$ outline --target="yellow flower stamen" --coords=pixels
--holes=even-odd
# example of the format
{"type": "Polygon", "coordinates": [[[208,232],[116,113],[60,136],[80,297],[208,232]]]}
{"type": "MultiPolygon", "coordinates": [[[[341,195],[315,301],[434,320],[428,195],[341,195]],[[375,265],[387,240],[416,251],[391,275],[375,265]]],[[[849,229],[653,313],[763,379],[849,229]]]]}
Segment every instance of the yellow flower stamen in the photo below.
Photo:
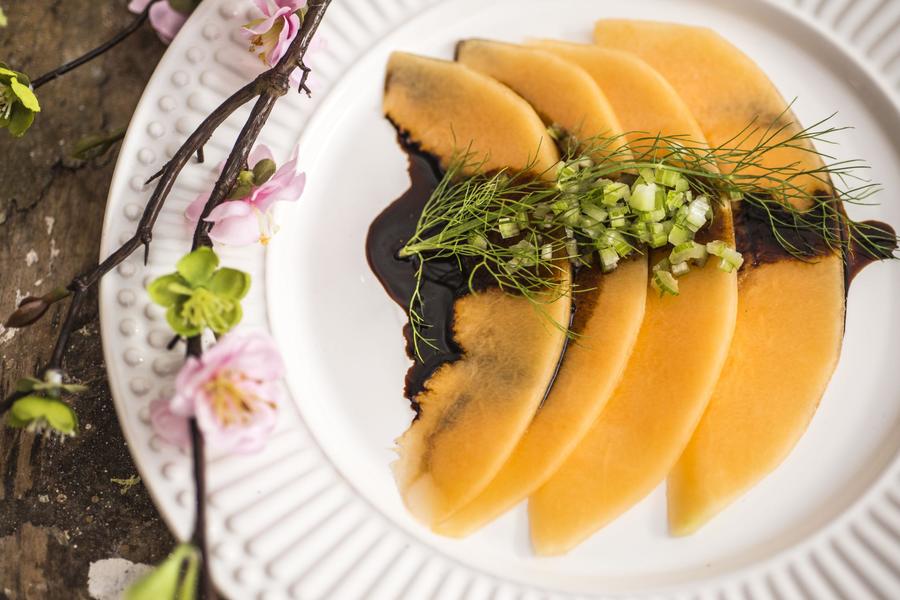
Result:
{"type": "MultiPolygon", "coordinates": [[[[271,407],[272,403],[263,400],[254,394],[250,393],[239,384],[243,382],[253,381],[243,373],[223,369],[217,376],[206,383],[203,388],[210,400],[213,412],[217,418],[224,426],[239,425],[246,425],[262,403],[271,407]]],[[[254,383],[262,383],[257,379],[254,383]]]]}

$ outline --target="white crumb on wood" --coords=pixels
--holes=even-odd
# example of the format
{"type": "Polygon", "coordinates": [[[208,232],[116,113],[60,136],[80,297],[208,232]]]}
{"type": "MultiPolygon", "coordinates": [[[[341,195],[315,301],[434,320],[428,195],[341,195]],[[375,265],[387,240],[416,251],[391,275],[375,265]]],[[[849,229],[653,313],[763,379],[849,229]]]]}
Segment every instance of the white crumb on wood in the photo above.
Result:
{"type": "Polygon", "coordinates": [[[15,329],[8,329],[1,324],[0,325],[0,345],[3,345],[9,342],[16,336],[17,330],[15,329]]]}
{"type": "Polygon", "coordinates": [[[117,600],[123,596],[123,592],[139,578],[152,570],[152,566],[141,563],[134,563],[125,559],[117,558],[111,558],[95,561],[90,564],[88,578],[88,591],[91,597],[96,600],[117,600]]]}
{"type": "Polygon", "coordinates": [[[48,236],[52,234],[53,229],[55,222],[55,218],[51,216],[45,216],[44,220],[46,227],[47,234],[48,236]]]}
{"type": "Polygon", "coordinates": [[[37,253],[34,249],[30,249],[26,255],[25,260],[27,266],[31,266],[38,262],[39,258],[37,253]]]}
{"type": "Polygon", "coordinates": [[[16,292],[14,306],[18,307],[22,300],[28,296],[30,295],[28,293],[24,293],[19,289],[17,287],[16,292]]]}
{"type": "Polygon", "coordinates": [[[56,245],[55,238],[51,238],[50,243],[50,257],[51,261],[59,255],[60,251],[56,245]]]}

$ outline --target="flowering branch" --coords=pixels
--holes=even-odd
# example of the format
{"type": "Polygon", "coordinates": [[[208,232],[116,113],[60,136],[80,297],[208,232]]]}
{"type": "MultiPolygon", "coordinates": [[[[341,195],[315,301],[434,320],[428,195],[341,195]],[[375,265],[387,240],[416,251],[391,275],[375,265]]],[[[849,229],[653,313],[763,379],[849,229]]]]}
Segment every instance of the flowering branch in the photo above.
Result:
{"type": "MultiPolygon", "coordinates": [[[[177,177],[195,153],[202,157],[203,147],[218,127],[233,113],[253,98],[257,99],[230,153],[198,220],[192,241],[193,249],[213,246],[209,236],[212,224],[205,219],[226,199],[233,188],[241,171],[246,168],[251,149],[278,99],[290,90],[292,73],[299,68],[303,72],[297,86],[300,92],[310,93],[305,81],[310,71],[302,61],[331,0],[311,0],[299,31],[277,63],[231,95],[205,119],[157,174],[149,179],[157,181],[133,236],[97,265],[76,277],[66,287],[66,291],[51,297],[26,299],[6,323],[22,326],[36,322],[51,304],[71,295],[71,300],[52,353],[43,373],[46,379],[52,372],[61,380],[63,359],[78,312],[88,291],[106,274],[143,246],[146,264],[154,225],[177,177]]],[[[203,438],[195,416],[190,421],[194,480],[196,485],[196,517],[192,541],[200,551],[201,597],[216,598],[215,590],[210,576],[206,537],[205,482],[205,467],[203,438]]],[[[93,57],[87,55],[37,79],[35,83],[45,83],[93,57]]],[[[147,19],[149,4],[133,25],[107,43],[107,49],[120,41],[147,19]]],[[[199,357],[203,351],[200,334],[188,338],[188,356],[199,357]]],[[[5,411],[26,394],[17,391],[0,404],[0,412],[5,411]]]]}
{"type": "Polygon", "coordinates": [[[94,59],[103,54],[117,45],[139,29],[148,18],[151,6],[160,0],[152,0],[137,17],[128,26],[104,43],[81,56],[50,71],[36,78],[32,82],[33,89],[37,89],[43,85],[72,70],[94,59]]]}

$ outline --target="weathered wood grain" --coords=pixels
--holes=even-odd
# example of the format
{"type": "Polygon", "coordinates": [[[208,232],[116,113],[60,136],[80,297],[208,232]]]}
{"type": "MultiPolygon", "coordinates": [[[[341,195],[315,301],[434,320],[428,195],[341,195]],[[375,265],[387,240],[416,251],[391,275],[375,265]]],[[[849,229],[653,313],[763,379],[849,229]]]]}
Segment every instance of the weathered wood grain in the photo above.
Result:
{"type": "MultiPolygon", "coordinates": [[[[0,429],[0,598],[88,598],[87,579],[90,562],[111,557],[156,563],[174,543],[140,484],[124,494],[113,480],[137,474],[119,429],[107,385],[97,326],[96,296],[85,305],[65,366],[92,389],[74,401],[83,426],[79,437],[63,442],[46,440],[5,428],[0,429]]],[[[0,312],[5,316],[23,295],[43,293],[65,282],[96,260],[103,212],[114,163],[114,154],[87,164],[66,158],[72,146],[80,137],[125,125],[164,47],[147,27],[99,60],[46,85],[39,91],[43,111],[24,139],[15,140],[0,130],[0,312]]],[[[130,21],[124,0],[37,0],[30,2],[1,2],[10,24],[0,31],[0,60],[35,76],[88,50],[130,21]]],[[[63,306],[56,306],[38,325],[17,332],[0,330],[0,390],[5,394],[18,377],[29,374],[49,356],[63,306]]]]}

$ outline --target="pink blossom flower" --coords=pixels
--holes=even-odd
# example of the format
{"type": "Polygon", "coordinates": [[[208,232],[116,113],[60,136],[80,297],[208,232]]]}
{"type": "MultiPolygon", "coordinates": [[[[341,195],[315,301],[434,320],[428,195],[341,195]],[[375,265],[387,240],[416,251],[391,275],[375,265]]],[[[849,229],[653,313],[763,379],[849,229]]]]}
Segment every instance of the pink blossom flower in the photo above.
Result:
{"type": "Polygon", "coordinates": [[[256,332],[244,334],[233,333],[223,337],[199,358],[189,357],[177,376],[175,396],[169,400],[158,400],[151,404],[151,423],[156,433],[171,443],[186,448],[189,441],[187,419],[194,416],[206,443],[221,450],[245,453],[260,451],[275,426],[277,409],[283,400],[283,392],[278,380],[284,376],[284,366],[273,340],[268,335],[256,332]]]}
{"type": "MultiPolygon", "coordinates": [[[[158,37],[166,44],[170,43],[186,21],[188,15],[174,9],[168,0],[160,0],[152,5],[149,12],[149,19],[152,26],[157,33],[158,37]]],[[[153,0],[131,0],[128,6],[128,10],[136,14],[142,13],[153,0]]]]}
{"type": "Polygon", "coordinates": [[[267,66],[273,66],[280,60],[299,31],[301,23],[301,17],[296,13],[306,6],[306,0],[255,0],[256,4],[263,14],[264,18],[254,19],[243,27],[242,32],[248,39],[250,43],[250,51],[258,55],[267,66]]]}
{"type": "MultiPolygon", "coordinates": [[[[226,201],[214,208],[205,220],[214,224],[210,232],[210,239],[217,243],[236,246],[253,244],[259,242],[265,245],[278,230],[272,216],[272,208],[275,203],[281,201],[296,201],[301,195],[305,187],[306,173],[297,171],[297,151],[296,147],[289,160],[279,168],[266,180],[259,184],[253,184],[248,195],[234,200],[226,201]]],[[[207,192],[199,195],[188,207],[184,214],[190,223],[197,223],[210,194],[207,192]]],[[[267,146],[261,144],[250,153],[248,160],[251,170],[244,173],[252,173],[252,169],[262,161],[274,161],[271,151],[267,146]]]]}

